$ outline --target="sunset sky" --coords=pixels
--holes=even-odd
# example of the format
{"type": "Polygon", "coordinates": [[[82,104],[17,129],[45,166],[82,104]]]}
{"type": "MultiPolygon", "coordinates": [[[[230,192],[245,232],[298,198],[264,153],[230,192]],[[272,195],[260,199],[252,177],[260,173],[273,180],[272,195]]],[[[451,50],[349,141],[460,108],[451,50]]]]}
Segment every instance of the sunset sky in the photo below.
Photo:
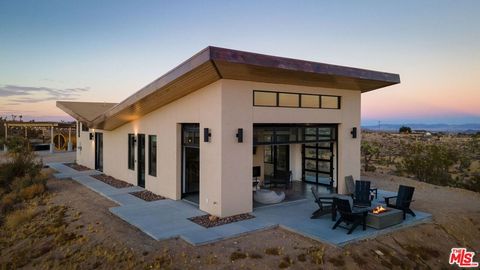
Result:
{"type": "Polygon", "coordinates": [[[301,1],[50,1],[13,1],[0,0],[0,115],[22,114],[26,120],[31,118],[47,120],[71,119],[54,105],[56,100],[119,102],[205,47],[209,45],[348,66],[398,73],[401,77],[401,84],[362,95],[362,123],[367,125],[378,123],[480,123],[480,1],[301,1]]]}

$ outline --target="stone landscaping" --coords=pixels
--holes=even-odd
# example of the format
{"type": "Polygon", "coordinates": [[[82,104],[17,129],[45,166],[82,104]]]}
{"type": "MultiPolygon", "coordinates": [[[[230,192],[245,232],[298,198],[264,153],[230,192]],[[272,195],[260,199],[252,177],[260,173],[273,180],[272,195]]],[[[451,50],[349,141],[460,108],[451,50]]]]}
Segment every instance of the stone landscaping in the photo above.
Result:
{"type": "Polygon", "coordinates": [[[110,176],[104,174],[100,174],[98,175],[94,175],[90,176],[105,183],[116,188],[121,188],[132,187],[133,185],[124,181],[120,180],[110,176]]]}
{"type": "Polygon", "coordinates": [[[165,197],[158,195],[147,190],[142,191],[135,192],[129,193],[145,201],[154,201],[161,200],[165,199],[165,197]]]}
{"type": "Polygon", "coordinates": [[[91,169],[85,166],[77,164],[78,163],[63,163],[67,166],[75,170],[80,171],[86,171],[91,170],[91,169]]]}
{"type": "Polygon", "coordinates": [[[218,226],[250,219],[255,218],[255,216],[248,214],[238,214],[240,215],[229,216],[231,217],[220,218],[210,215],[205,215],[188,218],[191,221],[206,228],[210,228],[213,227],[218,226]]]}

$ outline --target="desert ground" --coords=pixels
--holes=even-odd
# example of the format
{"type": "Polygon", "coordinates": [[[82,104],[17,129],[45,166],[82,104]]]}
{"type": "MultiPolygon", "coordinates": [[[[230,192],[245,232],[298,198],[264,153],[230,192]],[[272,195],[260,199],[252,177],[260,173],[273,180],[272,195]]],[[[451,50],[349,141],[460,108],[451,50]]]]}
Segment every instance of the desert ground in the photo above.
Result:
{"type": "Polygon", "coordinates": [[[480,194],[462,189],[437,186],[406,178],[377,173],[366,173],[361,177],[371,180],[378,188],[395,191],[400,183],[416,186],[413,209],[433,213],[432,222],[398,230],[388,234],[350,244],[341,248],[312,240],[278,228],[254,233],[240,237],[198,247],[194,247],[180,239],[156,241],[112,214],[107,210],[115,204],[72,180],[48,179],[46,193],[25,203],[24,207],[35,212],[32,219],[13,228],[0,226],[0,264],[3,269],[23,268],[28,269],[237,269],[277,269],[281,268],[296,269],[449,269],[448,259],[451,247],[465,247],[472,251],[480,252],[480,194]]]}
{"type": "MultiPolygon", "coordinates": [[[[26,207],[34,209],[36,214],[32,220],[13,229],[1,227],[0,234],[1,257],[0,264],[5,269],[17,268],[34,269],[130,269],[134,268],[155,269],[276,269],[280,268],[299,269],[330,269],[334,268],[353,269],[448,269],[448,255],[452,247],[465,247],[478,252],[480,248],[480,194],[460,189],[436,186],[404,178],[379,174],[368,174],[363,177],[370,179],[380,188],[394,191],[400,183],[416,186],[414,208],[434,214],[432,222],[400,230],[371,239],[353,243],[341,248],[322,243],[279,229],[264,231],[199,247],[194,247],[180,239],[156,241],[110,213],[107,209],[115,204],[72,180],[49,179],[48,184],[48,193],[27,203],[26,207]]],[[[331,228],[318,228],[325,231],[331,228]]]]}

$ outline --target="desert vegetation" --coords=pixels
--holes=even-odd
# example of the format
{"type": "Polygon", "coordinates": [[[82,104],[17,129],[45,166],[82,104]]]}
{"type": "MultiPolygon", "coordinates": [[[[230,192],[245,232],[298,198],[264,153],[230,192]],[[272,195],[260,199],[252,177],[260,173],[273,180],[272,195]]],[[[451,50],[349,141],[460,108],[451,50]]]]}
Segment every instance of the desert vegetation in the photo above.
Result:
{"type": "Polygon", "coordinates": [[[389,133],[378,133],[364,132],[362,140],[362,167],[364,171],[379,171],[383,173],[409,177],[424,182],[445,186],[458,187],[480,192],[480,133],[470,135],[462,134],[412,134],[405,132],[399,134],[389,133]]]}
{"type": "Polygon", "coordinates": [[[42,163],[37,160],[34,154],[27,145],[28,142],[24,139],[19,137],[15,137],[6,142],[9,151],[4,162],[0,164],[0,224],[4,222],[9,226],[13,227],[33,217],[34,211],[28,208],[29,201],[45,193],[47,176],[42,170],[42,163]]]}

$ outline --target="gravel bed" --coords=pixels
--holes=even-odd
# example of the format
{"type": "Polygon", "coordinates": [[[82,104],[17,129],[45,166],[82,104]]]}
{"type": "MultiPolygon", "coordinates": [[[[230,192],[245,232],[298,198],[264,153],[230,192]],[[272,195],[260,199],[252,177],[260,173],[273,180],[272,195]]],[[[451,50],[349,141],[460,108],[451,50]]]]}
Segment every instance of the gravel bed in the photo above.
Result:
{"type": "Polygon", "coordinates": [[[238,214],[240,215],[229,216],[231,217],[220,218],[209,215],[195,216],[197,217],[187,218],[191,221],[206,228],[208,228],[227,224],[244,220],[255,218],[255,216],[248,214],[238,214]]]}
{"type": "Polygon", "coordinates": [[[158,195],[147,190],[145,190],[143,191],[129,193],[137,197],[146,201],[154,201],[161,200],[165,199],[165,197],[158,195]]]}
{"type": "Polygon", "coordinates": [[[120,180],[110,176],[103,174],[99,174],[101,175],[94,175],[90,176],[105,183],[116,188],[121,188],[132,187],[133,185],[124,181],[120,180]]]}
{"type": "Polygon", "coordinates": [[[84,171],[91,170],[91,169],[85,166],[77,164],[78,163],[65,163],[63,164],[75,170],[80,171],[84,171]]]}

